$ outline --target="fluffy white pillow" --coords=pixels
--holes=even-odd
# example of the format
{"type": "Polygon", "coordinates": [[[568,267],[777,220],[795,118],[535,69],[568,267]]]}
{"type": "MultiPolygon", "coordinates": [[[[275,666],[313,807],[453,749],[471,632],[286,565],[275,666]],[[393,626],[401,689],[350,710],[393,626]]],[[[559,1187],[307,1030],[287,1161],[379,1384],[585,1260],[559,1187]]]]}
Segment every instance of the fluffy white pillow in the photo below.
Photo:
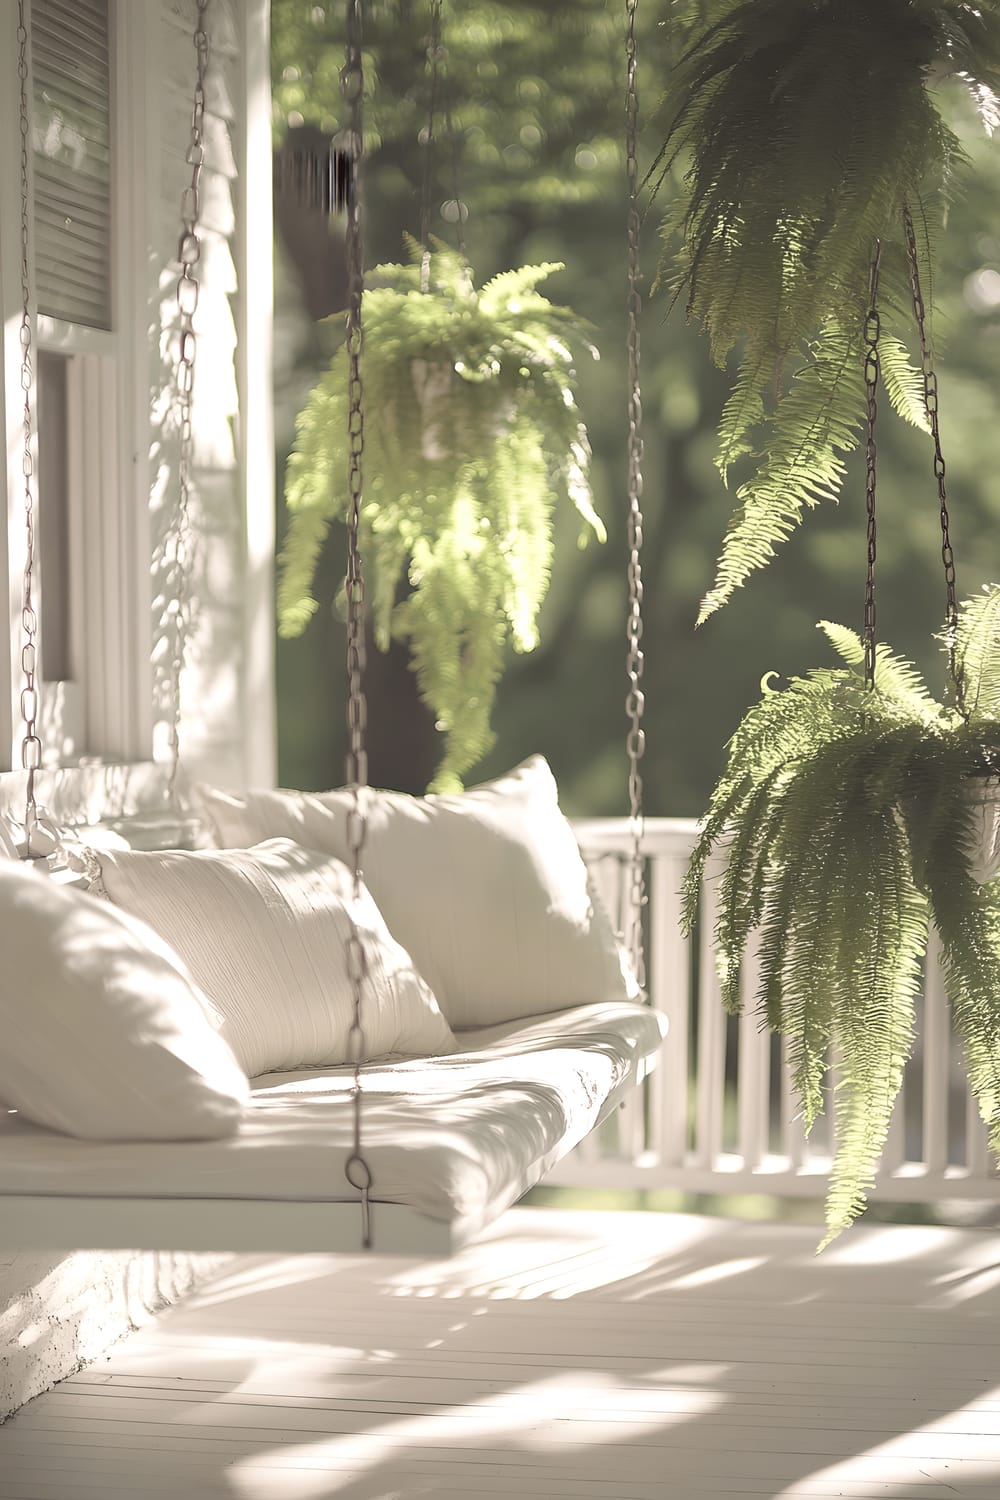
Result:
{"type": "Polygon", "coordinates": [[[248,1075],[350,1062],[348,1036],[354,1011],[346,954],[352,916],[361,935],[368,964],[368,986],[363,998],[364,1058],[431,1055],[454,1051],[455,1038],[408,953],[392,938],[368,890],[355,902],[350,872],[339,860],[279,838],[250,849],[152,852],[96,852],[107,896],[154,927],[178,952],[225,1019],[225,1035],[248,1075]]]}
{"type": "MultiPolygon", "coordinates": [[[[453,1027],[477,1027],[594,1002],[635,997],[638,992],[608,918],[592,888],[572,830],[560,810],[554,776],[544,759],[537,755],[498,780],[461,793],[417,798],[387,791],[367,794],[369,827],[363,859],[365,878],[392,932],[412,955],[453,1027]]],[[[244,845],[262,837],[285,835],[345,859],[347,853],[346,821],[353,794],[345,790],[316,794],[277,790],[231,794],[200,786],[197,793],[222,845],[244,845]]]]}
{"type": "Polygon", "coordinates": [[[176,956],[144,924],[78,890],[61,887],[30,868],[0,860],[0,1097],[35,1123],[79,1137],[106,1140],[160,1140],[222,1137],[236,1131],[248,1093],[247,1079],[228,1046],[213,1027],[210,1009],[176,956]]]}

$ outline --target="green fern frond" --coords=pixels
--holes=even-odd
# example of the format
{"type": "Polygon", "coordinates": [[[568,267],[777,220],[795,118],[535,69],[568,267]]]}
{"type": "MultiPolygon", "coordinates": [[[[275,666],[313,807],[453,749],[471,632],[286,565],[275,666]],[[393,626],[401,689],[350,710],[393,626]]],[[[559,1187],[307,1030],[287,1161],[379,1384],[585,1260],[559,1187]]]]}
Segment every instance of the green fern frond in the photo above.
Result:
{"type": "Polygon", "coordinates": [[[804,508],[837,501],[845,469],[844,456],[854,448],[863,421],[864,397],[858,342],[830,325],[810,351],[809,362],[796,372],[789,390],[777,408],[766,447],[753,477],[738,489],[739,506],[725,537],[713,587],[702,603],[698,619],[699,625],[727,601],[755,570],[764,566],[796,527],[804,508]]]}
{"type": "Polygon", "coordinates": [[[724,481],[728,486],[728,475],[733,464],[740,458],[753,452],[753,445],[749,439],[750,434],[765,421],[766,411],[763,390],[766,379],[766,360],[757,352],[746,351],[731,393],[724,408],[719,426],[719,446],[715,461],[724,481]]]}
{"type": "MultiPolygon", "coordinates": [[[[591,350],[587,328],[568,310],[548,302],[537,287],[558,265],[525,266],[499,275],[477,293],[465,259],[438,246],[429,260],[426,290],[422,290],[424,248],[409,241],[410,264],[380,266],[371,273],[363,302],[366,405],[375,416],[366,429],[362,536],[376,644],[386,650],[392,638],[408,641],[419,690],[441,728],[444,749],[434,786],[454,787],[491,745],[490,712],[508,645],[527,652],[537,644],[537,613],[548,586],[552,557],[552,510],[560,497],[575,505],[582,536],[606,537],[588,486],[590,448],[576,403],[575,349],[591,350]]],[[[340,348],[301,412],[285,481],[290,520],[280,560],[279,628],[286,636],[301,633],[318,606],[311,592],[319,553],[331,522],[345,519],[349,501],[346,440],[348,405],[346,352],[340,348]]]]}
{"type": "Polygon", "coordinates": [[[889,398],[895,410],[907,423],[930,435],[930,426],[925,406],[923,378],[919,369],[912,364],[904,342],[884,332],[880,341],[880,358],[881,372],[889,398]]]}
{"type": "MultiPolygon", "coordinates": [[[[970,869],[980,832],[974,801],[965,790],[975,781],[954,779],[952,800],[934,821],[922,870],[931,896],[934,918],[941,940],[945,985],[965,1054],[968,1077],[995,1150],[1000,1151],[1000,1004],[997,997],[1000,972],[1000,884],[996,877],[981,885],[970,869]]],[[[958,733],[967,776],[979,765],[981,749],[966,728],[958,733]]]]}
{"type": "Polygon", "coordinates": [[[955,658],[956,668],[963,682],[967,710],[985,718],[1000,719],[1000,586],[990,585],[979,594],[964,602],[960,611],[955,641],[955,658]]]}
{"type": "Polygon", "coordinates": [[[688,316],[703,326],[714,360],[723,366],[734,349],[742,350],[734,387],[721,421],[718,465],[725,480],[734,461],[760,455],[756,476],[738,489],[738,509],[724,541],[715,582],[702,607],[701,621],[727,600],[799,524],[806,508],[839,495],[845,455],[856,447],[861,427],[861,335],[868,306],[868,269],[876,240],[882,243],[883,368],[888,398],[906,420],[926,430],[920,380],[898,335],[909,318],[903,209],[913,212],[925,301],[930,315],[933,290],[930,261],[934,219],[941,216],[963,152],[942,117],[930,81],[943,73],[958,77],[989,116],[1000,84],[1000,11],[995,0],[976,7],[954,0],[817,0],[792,8],[783,0],[709,0],[672,73],[660,117],[665,139],[649,175],[654,192],[687,161],[682,185],[668,209],[657,282],[686,297],[688,316]],[[850,369],[833,388],[822,351],[834,339],[846,345],[850,369]],[[806,364],[786,387],[783,370],[805,358],[806,364]]]}
{"type": "MultiPolygon", "coordinates": [[[[911,714],[924,727],[931,728],[940,722],[942,711],[928,690],[917,668],[910,662],[894,653],[885,643],[877,643],[875,657],[875,687],[881,693],[894,700],[911,714]]],[[[862,668],[865,658],[864,644],[860,636],[847,628],[828,621],[823,621],[818,625],[846,665],[855,669],[862,668]]]]}
{"type": "Polygon", "coordinates": [[[890,806],[878,814],[864,841],[852,847],[850,863],[841,863],[841,886],[835,900],[842,940],[839,970],[852,989],[849,1003],[839,1006],[834,1034],[838,1079],[835,1094],[835,1151],[826,1204],[827,1234],[819,1248],[823,1248],[863,1211],[888,1134],[892,1114],[901,1086],[904,1066],[912,1048],[914,1005],[927,938],[928,906],[914,884],[909,867],[905,835],[890,806]]]}
{"type": "Polygon", "coordinates": [[[847,666],[855,668],[863,667],[865,658],[865,650],[863,641],[855,631],[831,621],[820,621],[817,628],[824,633],[836,652],[847,666]]]}
{"type": "MultiPolygon", "coordinates": [[[[875,690],[868,690],[861,672],[865,649],[857,633],[825,621],[820,627],[845,665],[792,678],[780,692],[766,688],[735,731],[696,844],[682,894],[686,930],[697,920],[706,873],[722,863],[717,885],[716,959],[727,1009],[742,1008],[741,976],[748,944],[755,940],[761,978],[756,1002],[770,1027],[783,1035],[807,1131],[822,1109],[830,1056],[836,1058],[835,1151],[827,1204],[827,1243],[863,1210],[881,1154],[912,1042],[914,1006],[931,913],[941,936],[946,987],[966,1054],[968,1075],[995,1150],[1000,1151],[1000,876],[982,883],[974,792],[1000,747],[1000,723],[991,689],[976,696],[967,717],[934,701],[913,665],[882,644],[877,648],[875,690]]],[[[1000,590],[992,588],[961,610],[960,644],[974,688],[996,653],[1000,590]]]]}
{"type": "Polygon", "coordinates": [[[277,605],[279,613],[279,633],[286,638],[300,635],[319,607],[312,593],[312,585],[318,560],[329,530],[329,521],[315,510],[303,510],[290,516],[285,545],[278,557],[280,573],[277,594],[277,605]]]}

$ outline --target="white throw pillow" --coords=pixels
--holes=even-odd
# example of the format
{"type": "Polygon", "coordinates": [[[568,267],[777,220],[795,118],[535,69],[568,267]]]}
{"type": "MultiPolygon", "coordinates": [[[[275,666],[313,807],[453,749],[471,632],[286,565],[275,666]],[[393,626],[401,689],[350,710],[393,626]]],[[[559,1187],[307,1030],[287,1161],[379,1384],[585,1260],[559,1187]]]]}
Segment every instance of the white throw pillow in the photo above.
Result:
{"type": "MultiPolygon", "coordinates": [[[[560,810],[554,776],[544,759],[536,755],[500,779],[463,792],[418,798],[391,792],[367,793],[368,829],[363,859],[366,880],[394,936],[406,947],[427,979],[452,1027],[478,1027],[585,1004],[638,996],[638,988],[587,873],[570,825],[560,810]]],[[[244,845],[266,836],[284,835],[342,858],[347,856],[346,820],[353,796],[347,789],[318,794],[278,790],[233,794],[199,786],[198,795],[222,845],[244,845]]]]}
{"type": "Polygon", "coordinates": [[[225,1019],[224,1033],[248,1075],[352,1062],[348,1034],[355,1012],[347,962],[347,947],[352,917],[362,938],[369,974],[362,1005],[363,1059],[441,1054],[454,1050],[455,1038],[408,953],[394,940],[367,889],[355,900],[350,872],[339,860],[279,838],[251,849],[150,852],[96,851],[104,886],[110,899],[152,925],[176,950],[225,1019]]]}
{"type": "Polygon", "coordinates": [[[236,1131],[248,1093],[247,1078],[210,1019],[211,1011],[179,961],[156,934],[130,916],[78,890],[63,887],[25,866],[0,860],[0,1098],[35,1123],[79,1137],[106,1140],[213,1139],[236,1131]]]}

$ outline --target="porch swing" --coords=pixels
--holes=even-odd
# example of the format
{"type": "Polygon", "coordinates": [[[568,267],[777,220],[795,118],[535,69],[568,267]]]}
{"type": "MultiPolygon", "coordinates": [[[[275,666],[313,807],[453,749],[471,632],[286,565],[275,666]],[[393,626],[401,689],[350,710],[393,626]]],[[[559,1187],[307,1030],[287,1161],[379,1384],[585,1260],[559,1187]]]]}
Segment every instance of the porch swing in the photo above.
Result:
{"type": "MultiPolygon", "coordinates": [[[[183,1141],[83,1140],[35,1126],[13,1112],[0,1113],[0,1249],[108,1249],[261,1252],[349,1252],[361,1249],[412,1254],[449,1254],[479,1233],[608,1116],[654,1065],[666,1022],[639,998],[610,999],[460,1032],[454,1054],[365,1063],[366,935],[352,916],[347,950],[353,1010],[346,1065],[256,1076],[239,1132],[227,1139],[183,1141]]],[[[347,0],[347,54],[341,81],[348,110],[351,171],[346,176],[349,285],[347,341],[352,393],[347,587],[349,865],[355,898],[361,893],[368,827],[365,740],[363,577],[360,544],[363,430],[361,313],[364,284],[358,172],[362,151],[362,0],[347,0]]],[[[643,984],[642,726],[641,417],[639,386],[639,242],[635,23],[638,0],[627,0],[628,313],[628,748],[632,843],[626,895],[631,905],[627,941],[635,977],[643,984]]],[[[192,189],[183,197],[179,293],[181,337],[177,387],[182,434],[176,545],[183,571],[191,477],[191,403],[196,343],[192,320],[198,289],[198,176],[205,156],[200,134],[208,47],[204,15],[210,0],[198,0],[195,40],[198,68],[191,146],[192,189]]],[[[33,790],[42,751],[35,724],[34,615],[31,598],[30,319],[25,291],[22,382],[25,386],[25,509],[29,542],[23,618],[26,633],[23,762],[27,775],[24,853],[42,867],[48,850],[33,790]]],[[[177,801],[179,684],[185,621],[183,600],[178,604],[169,793],[177,801]]],[[[20,27],[22,120],[26,120],[26,34],[20,27]]],[[[312,172],[302,174],[309,190],[329,195],[334,189],[312,172]]],[[[27,235],[22,236],[24,282],[27,287],[27,235]]]]}

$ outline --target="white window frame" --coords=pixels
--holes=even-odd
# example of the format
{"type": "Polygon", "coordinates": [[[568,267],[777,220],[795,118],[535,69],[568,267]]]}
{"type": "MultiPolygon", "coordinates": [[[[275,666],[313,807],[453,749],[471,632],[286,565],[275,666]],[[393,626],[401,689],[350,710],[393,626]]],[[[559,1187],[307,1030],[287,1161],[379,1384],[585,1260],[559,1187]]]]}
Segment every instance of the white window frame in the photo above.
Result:
{"type": "MultiPolygon", "coordinates": [[[[33,321],[34,348],[68,356],[68,441],[72,682],[56,684],[45,681],[43,631],[38,638],[45,764],[58,752],[58,716],[67,737],[78,742],[84,762],[149,760],[152,753],[152,685],[149,655],[150,583],[149,470],[150,410],[148,247],[154,236],[157,175],[155,94],[156,0],[109,0],[112,35],[113,204],[109,249],[112,271],[112,331],[106,332],[35,314],[33,321]]],[[[21,603],[25,555],[24,492],[21,468],[23,405],[20,382],[20,137],[16,58],[17,0],[0,0],[0,55],[8,59],[9,78],[0,90],[0,305],[3,320],[2,369],[6,419],[6,527],[0,527],[0,564],[6,563],[10,649],[0,666],[0,769],[20,769],[21,603]]],[[[40,601],[44,587],[44,558],[36,554],[35,592],[40,601]]],[[[37,456],[37,410],[32,390],[32,425],[37,456]]]]}
{"type": "MultiPolygon", "coordinates": [[[[79,495],[68,497],[81,539],[71,556],[92,584],[75,627],[81,688],[85,681],[90,747],[104,752],[96,766],[59,777],[61,787],[104,787],[106,805],[122,803],[120,762],[134,764],[126,780],[148,786],[151,802],[162,801],[163,737],[154,703],[152,517],[159,499],[150,492],[161,466],[153,401],[159,411],[161,277],[177,240],[164,244],[164,158],[161,115],[171,84],[164,71],[165,28],[194,17],[194,0],[114,0],[116,109],[128,128],[117,133],[114,230],[114,336],[39,319],[34,345],[73,356],[73,437],[81,452],[69,460],[73,480],[91,473],[86,528],[80,525],[79,495]]],[[[223,775],[229,784],[273,785],[275,773],[273,549],[274,543],[271,360],[271,119],[268,0],[226,0],[217,13],[240,63],[229,71],[237,106],[230,137],[236,161],[234,254],[239,291],[231,303],[236,322],[237,468],[233,482],[243,524],[241,552],[230,559],[241,577],[243,612],[240,648],[241,695],[235,720],[216,721],[210,700],[200,700],[196,672],[184,696],[183,753],[186,773],[223,775]]],[[[0,610],[8,614],[8,647],[0,650],[0,798],[20,780],[21,604],[25,547],[21,465],[19,132],[16,57],[17,0],[0,0],[0,422],[6,445],[0,464],[0,610]]],[[[38,598],[44,586],[44,560],[37,577],[38,598]]],[[[87,804],[94,817],[101,798],[96,795],[87,804]]]]}

